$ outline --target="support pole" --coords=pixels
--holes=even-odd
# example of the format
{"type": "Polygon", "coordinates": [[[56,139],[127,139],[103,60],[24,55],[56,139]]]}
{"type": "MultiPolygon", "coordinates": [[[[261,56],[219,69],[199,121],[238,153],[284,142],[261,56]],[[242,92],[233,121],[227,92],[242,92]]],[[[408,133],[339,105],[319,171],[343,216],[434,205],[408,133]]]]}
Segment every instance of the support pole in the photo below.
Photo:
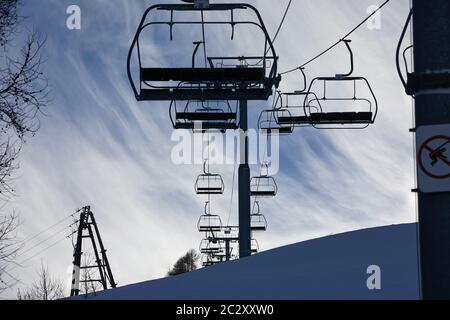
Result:
{"type": "MultiPolygon", "coordinates": [[[[100,280],[103,290],[107,290],[107,284],[105,276],[102,265],[103,264],[98,252],[97,246],[95,240],[91,225],[87,223],[87,228],[91,242],[93,247],[96,260],[95,261],[97,265],[98,271],[99,269],[100,280]]],[[[88,279],[83,279],[86,280],[88,279]]]]}
{"type": "MultiPolygon", "coordinates": [[[[450,193],[418,193],[420,255],[421,265],[422,295],[423,299],[450,299],[450,193]]],[[[450,68],[450,0],[413,0],[414,38],[414,62],[416,75],[447,72],[450,68]]],[[[450,90],[444,90],[427,92],[423,90],[416,93],[415,100],[416,104],[415,111],[416,127],[444,124],[450,124],[450,90]]]]}
{"type": "Polygon", "coordinates": [[[225,245],[226,261],[230,261],[231,259],[230,244],[230,240],[225,240],[225,245]]]}
{"type": "Polygon", "coordinates": [[[239,258],[247,257],[251,255],[251,225],[250,213],[251,207],[250,184],[250,169],[248,163],[248,139],[247,135],[248,127],[248,119],[247,100],[240,100],[240,163],[238,176],[239,176],[239,228],[239,258]]]}
{"type": "Polygon", "coordinates": [[[71,292],[70,296],[75,296],[79,295],[80,289],[80,277],[81,261],[82,249],[83,229],[85,228],[88,217],[90,211],[90,207],[84,207],[80,214],[80,218],[78,230],[77,235],[77,240],[74,251],[73,270],[72,279],[71,292]]]}
{"type": "Polygon", "coordinates": [[[111,288],[116,288],[116,284],[110,267],[109,261],[107,257],[106,250],[103,244],[103,243],[96,221],[92,212],[90,210],[89,214],[90,214],[91,221],[95,231],[100,248],[100,251],[102,258],[104,266],[106,269],[106,275],[109,281],[111,288]]]}

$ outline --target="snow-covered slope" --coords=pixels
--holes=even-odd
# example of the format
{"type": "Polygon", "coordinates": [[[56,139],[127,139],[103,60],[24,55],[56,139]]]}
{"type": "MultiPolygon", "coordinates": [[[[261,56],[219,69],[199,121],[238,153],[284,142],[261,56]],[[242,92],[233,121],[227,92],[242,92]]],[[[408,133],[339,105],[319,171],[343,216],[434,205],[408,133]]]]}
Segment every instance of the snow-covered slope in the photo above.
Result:
{"type": "Polygon", "coordinates": [[[419,299],[419,284],[416,233],[416,224],[405,224],[361,230],[312,240],[291,245],[260,253],[249,258],[222,264],[175,277],[144,282],[98,293],[93,299],[173,299],[177,300],[244,299],[257,300],[276,299],[419,299]],[[369,290],[366,283],[368,278],[367,267],[375,264],[381,268],[381,290],[369,290]]]}

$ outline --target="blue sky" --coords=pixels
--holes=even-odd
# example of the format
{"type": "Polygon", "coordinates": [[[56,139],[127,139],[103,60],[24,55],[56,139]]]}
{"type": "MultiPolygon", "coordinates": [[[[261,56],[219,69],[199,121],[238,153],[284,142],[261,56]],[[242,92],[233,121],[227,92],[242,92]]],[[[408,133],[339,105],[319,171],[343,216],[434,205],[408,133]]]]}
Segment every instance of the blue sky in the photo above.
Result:
{"type": "MultiPolygon", "coordinates": [[[[171,163],[172,135],[167,103],[137,103],[126,78],[126,54],[144,9],[155,2],[138,0],[106,0],[84,1],[45,0],[26,2],[22,12],[28,17],[25,24],[48,36],[44,52],[47,59],[44,70],[51,83],[53,100],[41,122],[41,130],[26,146],[22,155],[16,188],[19,195],[8,205],[21,213],[23,238],[33,235],[85,205],[90,204],[97,218],[116,280],[121,285],[162,277],[177,258],[190,248],[197,248],[201,237],[196,231],[197,220],[203,209],[203,199],[194,195],[193,184],[201,166],[177,166],[171,163]],[[70,32],[66,27],[66,8],[72,4],[80,5],[82,15],[82,30],[70,32]]],[[[280,173],[276,176],[280,191],[276,199],[261,201],[261,208],[269,223],[268,232],[257,237],[262,250],[330,234],[368,227],[416,221],[414,196],[410,191],[414,184],[413,141],[408,129],[412,126],[411,101],[404,93],[395,71],[395,49],[409,6],[409,0],[398,0],[388,4],[382,12],[381,30],[369,30],[365,25],[352,37],[355,54],[355,74],[368,77],[381,104],[377,123],[365,131],[323,131],[299,128],[292,136],[281,138],[280,173]]],[[[276,43],[281,71],[297,66],[331,44],[362,20],[369,6],[382,3],[374,0],[347,0],[343,1],[319,0],[294,0],[286,21],[276,43]]],[[[14,272],[26,285],[33,280],[41,259],[48,264],[51,272],[65,281],[70,278],[73,245],[67,240],[29,261],[14,272]]],[[[345,48],[339,47],[307,67],[310,76],[333,75],[348,68],[345,48]]],[[[224,196],[214,201],[214,207],[226,221],[230,211],[232,223],[237,221],[236,197],[230,209],[231,182],[233,165],[216,167],[223,174],[227,190],[224,196]]],[[[259,8],[271,35],[275,32],[288,1],[248,1],[259,8]]],[[[297,73],[283,77],[282,91],[296,90],[300,85],[297,73]]],[[[251,104],[250,122],[256,128],[259,112],[269,104],[264,102],[251,104]]],[[[159,43],[156,39],[152,47],[157,52],[159,43]]],[[[237,50],[248,44],[235,44],[237,50]]],[[[14,296],[15,290],[6,294],[14,296]]]]}

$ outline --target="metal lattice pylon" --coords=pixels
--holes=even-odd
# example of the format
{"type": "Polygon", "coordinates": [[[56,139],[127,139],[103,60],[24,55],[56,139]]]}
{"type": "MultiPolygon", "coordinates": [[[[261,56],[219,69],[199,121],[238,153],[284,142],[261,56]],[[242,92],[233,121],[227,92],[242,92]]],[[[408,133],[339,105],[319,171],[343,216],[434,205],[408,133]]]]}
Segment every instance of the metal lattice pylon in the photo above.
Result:
{"type": "Polygon", "coordinates": [[[108,283],[111,288],[115,288],[116,286],[106,253],[94,215],[91,210],[90,206],[86,206],[80,210],[80,217],[77,235],[77,240],[74,249],[73,274],[72,279],[71,296],[75,296],[79,295],[81,282],[96,282],[100,283],[104,290],[108,289],[108,283]],[[95,255],[95,264],[90,266],[82,266],[83,240],[90,238],[93,251],[95,255]],[[80,271],[84,269],[98,269],[99,279],[80,279],[80,271]]]}

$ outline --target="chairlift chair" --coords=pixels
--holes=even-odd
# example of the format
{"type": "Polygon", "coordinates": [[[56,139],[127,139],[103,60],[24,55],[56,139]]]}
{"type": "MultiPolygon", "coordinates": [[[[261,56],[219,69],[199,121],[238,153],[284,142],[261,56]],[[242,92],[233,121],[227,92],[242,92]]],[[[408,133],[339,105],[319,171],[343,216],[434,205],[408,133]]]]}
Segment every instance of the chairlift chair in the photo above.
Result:
{"type": "Polygon", "coordinates": [[[288,135],[292,133],[294,128],[290,123],[279,123],[278,120],[279,117],[290,117],[290,113],[289,110],[284,109],[283,106],[282,96],[280,92],[277,92],[277,97],[272,108],[272,109],[263,110],[260,114],[258,121],[258,128],[261,133],[265,135],[288,135]]]}
{"type": "Polygon", "coordinates": [[[260,115],[258,122],[258,126],[261,133],[265,135],[288,135],[293,133],[294,127],[293,123],[287,122],[279,122],[279,118],[285,119],[287,118],[291,118],[292,116],[289,110],[285,109],[278,110],[263,110],[260,115]]]}
{"type": "Polygon", "coordinates": [[[205,207],[205,214],[201,215],[198,221],[198,228],[199,232],[217,232],[221,230],[222,228],[222,223],[221,219],[219,215],[214,215],[208,212],[209,202],[206,202],[205,207]]]}
{"type": "Polygon", "coordinates": [[[219,195],[224,193],[225,186],[221,175],[209,173],[207,169],[206,163],[205,161],[203,168],[203,174],[198,175],[195,185],[195,190],[196,194],[201,195],[219,195]]]}
{"type": "Polygon", "coordinates": [[[266,164],[267,173],[252,178],[250,184],[250,190],[251,196],[256,197],[272,197],[276,196],[278,189],[276,182],[274,178],[268,175],[268,168],[266,164]]]}
{"type": "Polygon", "coordinates": [[[203,256],[202,254],[202,265],[203,267],[207,267],[218,264],[222,262],[223,262],[222,259],[213,255],[208,254],[204,254],[203,256]]]}
{"type": "Polygon", "coordinates": [[[320,106],[316,107],[305,104],[305,97],[310,96],[315,96],[314,92],[298,91],[283,93],[283,96],[286,97],[286,105],[285,109],[289,112],[286,114],[282,114],[277,117],[277,121],[280,126],[292,126],[293,128],[302,127],[311,127],[311,120],[310,116],[311,112],[309,109],[313,108],[313,111],[321,111],[320,106]],[[295,98],[301,100],[301,104],[293,103],[289,102],[295,98]]]}
{"type": "Polygon", "coordinates": [[[223,250],[222,245],[221,247],[221,242],[217,240],[215,240],[211,237],[207,237],[209,238],[204,239],[201,241],[199,249],[200,253],[205,254],[220,254],[223,250]]]}
{"type": "Polygon", "coordinates": [[[318,77],[312,80],[308,90],[308,94],[305,98],[304,106],[308,106],[305,110],[312,126],[318,129],[363,129],[374,123],[378,110],[378,104],[377,99],[367,79],[363,77],[352,76],[353,70],[353,53],[349,44],[351,40],[342,40],[346,46],[350,54],[351,66],[350,72],[346,74],[338,74],[333,77],[318,77]],[[341,85],[349,83],[352,87],[352,94],[347,96],[339,97],[327,92],[328,86],[333,83],[341,85]],[[313,88],[321,88],[322,92],[321,96],[312,93],[313,88]],[[331,110],[333,104],[337,105],[341,104],[337,110],[331,110]],[[350,111],[342,111],[343,106],[352,110],[350,111]],[[360,91],[364,91],[364,95],[360,97],[360,91]]]}
{"type": "Polygon", "coordinates": [[[251,239],[251,253],[258,253],[259,249],[259,245],[257,240],[255,239],[251,239]]]}
{"type": "Polygon", "coordinates": [[[217,130],[221,131],[230,130],[234,130],[238,128],[237,117],[237,108],[233,110],[229,101],[213,101],[209,102],[197,101],[187,101],[181,111],[178,108],[179,103],[175,100],[171,102],[169,109],[170,118],[174,129],[184,129],[203,132],[211,130],[217,130]]]}
{"type": "Polygon", "coordinates": [[[258,202],[255,203],[256,209],[256,211],[251,214],[251,230],[254,231],[266,231],[267,229],[267,221],[264,215],[260,213],[260,209],[259,204],[258,202]]]}
{"type": "Polygon", "coordinates": [[[229,226],[223,226],[219,233],[218,232],[214,233],[214,237],[217,238],[221,239],[225,241],[227,239],[233,242],[237,240],[238,238],[239,227],[229,226]]]}
{"type": "MultiPolygon", "coordinates": [[[[279,125],[289,125],[293,127],[311,127],[311,122],[309,114],[311,113],[309,109],[311,107],[305,103],[305,99],[308,96],[315,96],[314,92],[308,92],[307,79],[305,72],[303,67],[298,69],[301,73],[302,77],[303,87],[301,90],[297,90],[293,92],[282,93],[282,99],[285,109],[290,113],[277,116],[277,121],[279,125]]],[[[313,105],[312,108],[316,108],[313,105]]],[[[316,111],[321,111],[319,110],[313,110],[316,111]]],[[[320,103],[319,106],[320,109],[320,103]]]]}
{"type": "MultiPolygon", "coordinates": [[[[210,100],[267,100],[272,93],[273,86],[278,86],[280,79],[277,72],[277,58],[274,46],[260,14],[255,7],[247,4],[235,3],[224,3],[222,4],[211,4],[206,7],[199,7],[194,4],[159,4],[151,6],[145,11],[131,45],[127,60],[127,71],[129,80],[137,101],[210,100]],[[154,31],[159,27],[168,27],[168,39],[175,41],[174,34],[174,28],[180,26],[188,28],[202,27],[203,32],[203,41],[193,40],[192,64],[179,67],[152,65],[143,59],[151,60],[151,45],[145,42],[144,30],[154,31]],[[231,40],[234,40],[235,34],[240,31],[238,26],[255,27],[260,30],[263,50],[259,56],[250,55],[228,56],[205,56],[205,65],[200,67],[195,64],[195,57],[202,45],[206,55],[206,47],[204,31],[212,26],[230,26],[231,40]],[[241,17],[246,11],[255,15],[251,20],[243,20],[241,17]],[[209,14],[223,14],[223,19],[205,19],[209,14]],[[190,19],[181,20],[177,18],[187,13],[197,14],[190,19]],[[154,20],[153,13],[157,13],[158,18],[154,20]],[[135,70],[134,66],[139,70],[139,75],[135,70]]],[[[178,56],[166,59],[180,60],[178,56]]],[[[190,56],[190,52],[184,55],[190,56]]]]}

